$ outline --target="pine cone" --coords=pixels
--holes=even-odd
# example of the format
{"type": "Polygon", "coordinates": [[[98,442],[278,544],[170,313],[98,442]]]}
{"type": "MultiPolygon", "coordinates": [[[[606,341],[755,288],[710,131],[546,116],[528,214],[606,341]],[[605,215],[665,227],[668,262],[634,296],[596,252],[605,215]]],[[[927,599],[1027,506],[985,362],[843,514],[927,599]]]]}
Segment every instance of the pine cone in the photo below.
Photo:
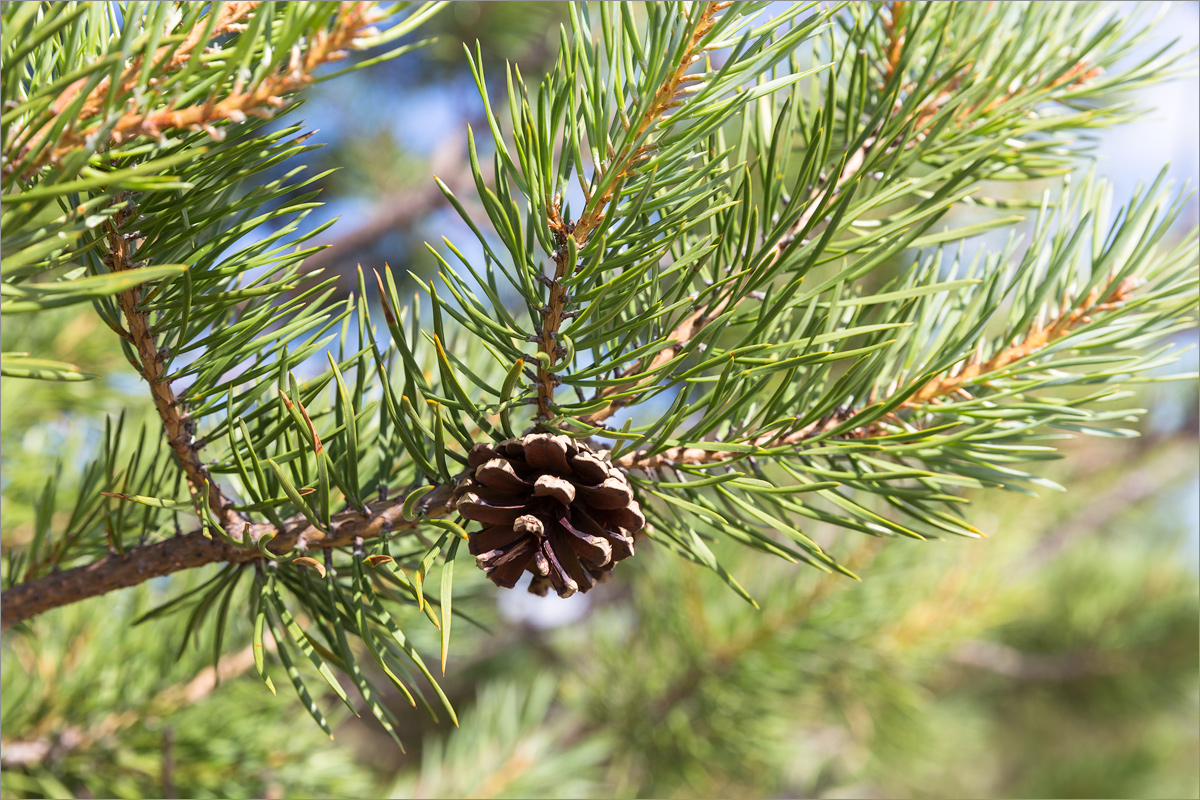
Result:
{"type": "Polygon", "coordinates": [[[525,570],[534,575],[529,591],[544,596],[551,585],[562,598],[609,579],[616,562],[634,555],[634,534],[646,523],[626,476],[609,462],[606,452],[598,454],[585,444],[562,435],[535,433],[495,444],[479,443],[468,454],[469,467],[453,489],[457,510],[464,518],[484,524],[480,531],[469,533],[469,550],[496,585],[511,589],[525,570]]]}

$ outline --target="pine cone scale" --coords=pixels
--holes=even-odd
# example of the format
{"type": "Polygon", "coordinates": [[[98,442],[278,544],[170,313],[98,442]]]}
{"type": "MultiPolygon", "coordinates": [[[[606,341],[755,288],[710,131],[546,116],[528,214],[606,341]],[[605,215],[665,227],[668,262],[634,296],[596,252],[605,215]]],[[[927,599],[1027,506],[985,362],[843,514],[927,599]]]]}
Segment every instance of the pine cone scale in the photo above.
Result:
{"type": "Polygon", "coordinates": [[[488,461],[476,470],[476,479],[486,487],[507,492],[517,492],[529,486],[529,482],[520,477],[509,462],[497,458],[488,461]]]}
{"type": "Polygon", "coordinates": [[[536,481],[533,492],[533,497],[551,497],[557,500],[564,506],[568,506],[575,500],[576,488],[570,481],[551,475],[542,475],[536,481]]]}
{"type": "Polygon", "coordinates": [[[635,510],[631,507],[619,509],[607,509],[603,510],[589,509],[591,518],[605,529],[622,528],[631,533],[641,529],[645,525],[645,520],[639,509],[635,510]]]}
{"type": "Polygon", "coordinates": [[[559,518],[560,525],[571,535],[568,540],[569,544],[580,558],[588,562],[592,566],[598,568],[608,564],[612,561],[613,548],[604,537],[584,533],[571,524],[570,520],[564,516],[559,518]]]}
{"type": "Polygon", "coordinates": [[[594,485],[602,483],[608,475],[604,462],[598,457],[591,453],[579,453],[570,459],[571,469],[589,484],[594,485]]]}
{"type": "Polygon", "coordinates": [[[524,539],[514,544],[507,550],[494,550],[477,556],[477,563],[488,572],[489,578],[496,584],[505,588],[513,588],[533,558],[528,539],[524,539]]]}
{"type": "Polygon", "coordinates": [[[525,507],[520,505],[512,506],[490,504],[473,491],[463,496],[458,502],[458,511],[470,519],[489,524],[511,524],[520,516],[525,513],[525,507]]]}
{"type": "Polygon", "coordinates": [[[604,510],[626,508],[633,499],[632,490],[627,481],[609,477],[604,480],[601,484],[593,486],[580,486],[589,505],[595,508],[604,510]]]}
{"type": "Polygon", "coordinates": [[[561,542],[556,542],[556,546],[551,546],[551,539],[543,542],[541,551],[546,557],[552,570],[549,576],[552,584],[563,598],[569,596],[580,589],[579,582],[568,571],[565,564],[570,564],[578,569],[572,571],[577,573],[581,577],[585,577],[577,557],[573,559],[569,558],[574,554],[567,548],[561,548],[561,542]],[[560,551],[564,557],[559,557],[560,551]]]}
{"type": "Polygon", "coordinates": [[[513,526],[493,525],[486,527],[469,538],[468,546],[472,555],[479,555],[485,552],[508,547],[526,535],[524,531],[518,530],[513,526]]]}
{"type": "Polygon", "coordinates": [[[545,438],[531,440],[525,445],[524,452],[526,463],[538,471],[561,475],[571,471],[570,466],[566,458],[566,447],[563,443],[571,441],[566,437],[550,436],[541,435],[545,438]]]}

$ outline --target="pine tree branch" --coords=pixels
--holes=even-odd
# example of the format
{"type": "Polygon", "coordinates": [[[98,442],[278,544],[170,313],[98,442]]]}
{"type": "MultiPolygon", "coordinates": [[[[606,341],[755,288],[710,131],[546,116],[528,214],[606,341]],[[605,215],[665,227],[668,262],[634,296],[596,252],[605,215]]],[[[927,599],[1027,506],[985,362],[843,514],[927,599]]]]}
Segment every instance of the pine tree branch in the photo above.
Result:
{"type": "MultiPolygon", "coordinates": [[[[203,25],[196,25],[177,49],[167,45],[159,48],[152,57],[151,72],[162,77],[178,71],[188,64],[193,52],[201,42],[205,29],[203,25]]],[[[220,6],[216,20],[206,42],[244,30],[244,22],[255,8],[261,4],[260,0],[254,0],[247,2],[228,2],[220,6]]],[[[111,79],[105,76],[89,94],[78,115],[81,120],[99,113],[110,90],[111,79]]],[[[118,82],[118,95],[123,96],[133,91],[137,85],[144,61],[140,54],[134,57],[118,82]]],[[[53,105],[54,113],[61,113],[87,82],[87,78],[81,78],[66,89],[63,94],[53,105]]]]}
{"type": "Polygon", "coordinates": [[[302,514],[289,518],[281,530],[267,523],[245,523],[237,538],[246,543],[245,548],[209,537],[200,531],[129,549],[123,555],[111,554],[88,565],[52,573],[14,586],[0,594],[0,630],[5,630],[49,610],[177,572],[216,563],[246,563],[267,557],[257,545],[267,537],[270,543],[263,546],[274,554],[288,554],[296,547],[302,551],[338,548],[400,531],[416,529],[422,519],[439,517],[452,512],[450,486],[442,485],[425,495],[417,505],[420,517],[410,520],[403,516],[403,500],[392,501],[364,516],[351,508],[335,516],[328,533],[315,529],[302,514]]]}
{"type": "Polygon", "coordinates": [[[1096,315],[1118,309],[1129,299],[1132,292],[1140,283],[1136,278],[1128,277],[1115,287],[1111,278],[1102,285],[1092,289],[1083,303],[1073,309],[1073,298],[1068,294],[1063,297],[1058,313],[1048,322],[1036,322],[1033,327],[1010,345],[983,362],[977,353],[960,370],[932,380],[904,403],[903,407],[912,408],[922,406],[953,394],[973,399],[963,386],[989,374],[999,372],[1009,365],[1028,356],[1085,325],[1092,323],[1096,315]]]}
{"type": "MultiPolygon", "coordinates": [[[[998,372],[1085,325],[1095,321],[1095,315],[1118,309],[1130,299],[1131,292],[1139,285],[1136,278],[1127,278],[1114,288],[1112,280],[1092,289],[1083,303],[1074,309],[1070,295],[1064,296],[1058,313],[1048,322],[1038,322],[1021,337],[986,361],[972,360],[960,370],[931,380],[900,407],[907,409],[919,408],[954,393],[966,399],[973,399],[963,386],[983,376],[998,372]]],[[[678,446],[649,455],[646,451],[631,452],[621,457],[614,463],[625,469],[651,470],[679,465],[697,466],[730,460],[744,454],[731,451],[715,451],[678,446]]],[[[794,446],[832,429],[854,415],[855,409],[842,409],[810,425],[790,432],[771,432],[745,442],[759,448],[794,446]]],[[[885,432],[877,421],[841,434],[838,438],[851,439],[881,435],[885,432]]]]}
{"type": "MultiPolygon", "coordinates": [[[[648,389],[658,382],[660,368],[671,361],[715,317],[745,295],[745,289],[753,276],[748,274],[732,290],[713,302],[694,310],[678,324],[668,337],[675,342],[656,354],[648,361],[632,365],[620,374],[619,378],[630,378],[629,382],[608,386],[596,394],[593,401],[639,388],[648,389]]],[[[840,197],[848,184],[858,177],[867,159],[879,143],[878,134],[887,124],[886,120],[856,149],[849,154],[832,185],[825,176],[818,182],[811,201],[788,231],[773,246],[765,271],[776,263],[786,248],[808,227],[817,211],[828,207],[840,197]]],[[[951,78],[947,88],[913,110],[907,118],[919,133],[904,142],[903,147],[909,150],[923,140],[934,117],[951,100],[972,65],[968,65],[962,73],[951,78]]],[[[1050,84],[1049,89],[1072,90],[1089,82],[1101,74],[1102,70],[1089,68],[1086,62],[1081,60],[1050,84]]],[[[637,394],[624,397],[614,397],[606,407],[578,418],[583,424],[598,425],[624,407],[637,401],[637,394]]],[[[904,33],[889,27],[888,62],[884,69],[888,81],[892,80],[902,52],[904,33]],[[902,48],[893,54],[892,45],[902,48]]],[[[1029,90],[1025,87],[1018,87],[991,102],[982,111],[987,113],[1029,90]]],[[[976,106],[970,106],[957,116],[956,123],[961,123],[980,111],[976,106]]],[[[894,20],[904,0],[891,4],[894,20]]],[[[900,146],[895,141],[888,145],[888,153],[900,146]]],[[[909,84],[904,91],[911,92],[914,88],[909,84]]]]}
{"type": "MultiPolygon", "coordinates": [[[[205,30],[205,25],[196,25],[185,40],[176,48],[166,45],[159,48],[152,58],[152,71],[161,77],[151,80],[157,82],[186,66],[198,45],[205,30]]],[[[5,161],[4,172],[9,174],[14,166],[55,123],[55,118],[64,112],[88,82],[90,78],[86,76],[69,85],[50,106],[52,117],[30,138],[21,130],[15,131],[9,141],[27,141],[20,154],[5,161]]],[[[261,2],[256,0],[250,2],[227,2],[221,6],[208,39],[212,40],[241,30],[243,22],[261,2]]],[[[57,164],[65,154],[87,142],[87,133],[73,130],[73,125],[68,125],[54,148],[46,148],[28,168],[29,173],[49,163],[57,164]]],[[[89,93],[76,116],[78,120],[88,119],[99,113],[111,91],[112,82],[110,77],[104,77],[89,93]]],[[[133,57],[118,82],[118,96],[126,96],[136,88],[144,63],[142,54],[133,57]]]]}
{"type": "Polygon", "coordinates": [[[585,191],[588,206],[577,221],[564,221],[561,216],[561,197],[556,196],[547,212],[548,224],[555,238],[555,276],[550,282],[548,303],[540,310],[543,318],[539,335],[539,364],[537,374],[537,415],[540,420],[548,420],[554,416],[551,407],[555,387],[560,381],[554,373],[560,358],[565,355],[565,348],[557,344],[557,332],[567,313],[565,307],[569,301],[567,288],[560,282],[575,270],[576,265],[569,262],[568,237],[572,238],[580,251],[584,247],[591,232],[604,220],[607,207],[638,164],[647,158],[653,145],[641,143],[647,131],[670,110],[683,102],[677,97],[687,78],[687,70],[702,57],[697,51],[700,41],[712,28],[718,12],[728,7],[732,3],[709,1],[701,12],[682,57],[666,80],[659,86],[633,134],[605,171],[598,170],[592,186],[601,186],[611,171],[616,173],[600,196],[592,196],[585,191]]]}
{"type": "MultiPolygon", "coordinates": [[[[108,142],[101,150],[139,136],[159,138],[168,130],[203,130],[219,141],[224,135],[213,125],[222,121],[242,122],[249,116],[268,118],[286,104],[283,97],[301,89],[313,81],[315,70],[322,65],[343,59],[354,44],[380,18],[370,12],[373,6],[371,2],[343,2],[336,22],[330,30],[317,31],[306,52],[294,49],[287,67],[266,77],[247,90],[240,77],[226,98],[208,97],[203,102],[178,109],[167,108],[153,111],[136,110],[125,113],[109,128],[106,119],[80,130],[69,125],[57,138],[53,147],[47,147],[30,163],[29,172],[47,164],[58,164],[68,154],[85,146],[107,127],[108,142]]],[[[155,55],[155,64],[165,75],[185,68],[195,55],[204,26],[198,25],[170,59],[159,65],[159,59],[166,59],[168,47],[160,48],[155,55]]],[[[209,39],[237,31],[258,2],[234,2],[222,7],[209,39]]],[[[101,112],[104,100],[110,95],[111,85],[106,78],[89,95],[78,116],[81,121],[101,112]]],[[[142,68],[141,58],[135,58],[119,80],[120,95],[126,95],[136,87],[142,68]]],[[[81,79],[67,88],[53,106],[56,115],[68,106],[87,80],[81,79]]],[[[21,160],[42,136],[40,132],[29,139],[22,152],[6,160],[6,172],[21,160]]],[[[10,138],[11,142],[27,140],[19,130],[10,138]]],[[[53,125],[53,119],[43,129],[53,125]]]]}
{"type": "Polygon", "coordinates": [[[236,83],[230,95],[219,102],[211,98],[202,103],[175,110],[167,109],[143,114],[133,113],[123,116],[113,130],[113,139],[118,143],[129,137],[141,135],[156,136],[169,129],[203,129],[218,140],[221,136],[212,125],[216,122],[226,120],[240,122],[248,116],[269,117],[286,103],[282,96],[296,92],[313,81],[313,74],[320,65],[344,59],[355,38],[359,37],[377,18],[366,13],[372,4],[368,2],[342,3],[341,15],[330,31],[317,31],[309,48],[303,55],[295,49],[287,69],[269,76],[249,90],[244,90],[240,82],[236,83]]]}

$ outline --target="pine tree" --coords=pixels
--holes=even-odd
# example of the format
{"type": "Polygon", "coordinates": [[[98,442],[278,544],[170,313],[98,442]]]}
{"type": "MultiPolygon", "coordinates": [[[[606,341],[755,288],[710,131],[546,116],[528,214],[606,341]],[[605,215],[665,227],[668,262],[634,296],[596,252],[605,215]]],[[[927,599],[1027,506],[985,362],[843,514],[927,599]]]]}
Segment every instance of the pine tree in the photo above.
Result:
{"type": "MultiPolygon", "coordinates": [[[[159,577],[209,568],[163,604],[138,610],[141,620],[172,617],[175,648],[206,636],[215,662],[232,645],[272,689],[285,673],[309,715],[331,733],[326,690],[358,714],[352,691],[397,743],[404,732],[385,696],[392,691],[458,721],[429,660],[468,632],[492,586],[464,562],[472,554],[494,583],[569,596],[601,580],[650,582],[637,595],[662,605],[661,647],[672,641],[684,591],[641,554],[663,548],[707,569],[766,616],[795,606],[801,572],[767,566],[752,551],[818,569],[835,581],[855,578],[881,538],[979,537],[962,493],[1056,486],[1028,463],[1054,458],[1054,443],[1075,434],[1130,436],[1129,387],[1165,379],[1156,370],[1175,358],[1164,338],[1194,325],[1197,235],[1173,235],[1187,199],[1160,176],[1113,215],[1105,182],[1086,171],[1087,131],[1131,119],[1133,92],[1178,70],[1173,52],[1117,70],[1147,29],[1094,4],[794,4],[768,19],[761,3],[571,5],[552,69],[533,87],[514,64],[500,81],[487,74],[481,49],[465,53],[486,110],[486,132],[469,134],[470,196],[437,182],[477,241],[430,246],[438,274],[412,277],[419,299],[402,302],[403,277],[381,264],[359,269],[356,293],[342,302],[305,268],[315,176],[260,177],[313,146],[301,124],[278,125],[325,66],[353,50],[371,51],[351,69],[403,54],[439,5],[354,3],[92,4],[23,2],[3,6],[3,381],[53,383],[46,395],[78,417],[53,469],[46,448],[14,457],[6,447],[6,517],[15,507],[30,534],[4,543],[3,625],[18,637],[40,613],[159,577]],[[56,324],[86,312],[140,376],[139,401],[46,351],[56,324]],[[995,187],[1054,179],[1065,187],[1031,202],[995,187]],[[995,230],[1013,234],[995,251],[973,238],[995,230]]],[[[696,663],[730,654],[716,640],[691,642],[696,663]]],[[[547,690],[512,689],[535,718],[547,690]]]]}

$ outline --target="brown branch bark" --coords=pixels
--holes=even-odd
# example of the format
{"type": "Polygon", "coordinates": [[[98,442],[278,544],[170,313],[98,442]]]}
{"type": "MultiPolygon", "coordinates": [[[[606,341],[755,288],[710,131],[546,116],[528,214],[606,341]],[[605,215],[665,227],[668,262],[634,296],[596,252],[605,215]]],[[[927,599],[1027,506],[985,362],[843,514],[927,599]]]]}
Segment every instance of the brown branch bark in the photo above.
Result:
{"type": "MultiPolygon", "coordinates": [[[[143,297],[143,291],[140,285],[117,294],[116,299],[126,323],[128,339],[138,353],[140,365],[138,371],[148,385],[169,445],[186,478],[193,498],[204,492],[207,484],[207,496],[201,498],[231,536],[240,535],[243,525],[243,517],[233,510],[215,482],[211,480],[198,452],[193,436],[194,426],[175,394],[172,384],[165,378],[164,367],[167,354],[159,349],[151,329],[149,313],[139,307],[143,297]]],[[[103,224],[107,245],[106,264],[114,273],[137,269],[130,243],[131,234],[121,232],[120,228],[136,216],[136,207],[130,205],[103,224]]]]}
{"type": "MultiPolygon", "coordinates": [[[[129,549],[124,555],[111,554],[88,565],[49,574],[14,586],[0,594],[0,630],[5,630],[49,610],[177,572],[214,563],[246,563],[266,557],[254,544],[268,536],[275,537],[264,547],[274,553],[283,555],[296,547],[309,550],[350,546],[358,539],[368,540],[397,531],[415,529],[420,521],[404,519],[401,501],[394,501],[364,516],[353,510],[348,510],[336,516],[328,534],[313,527],[301,516],[291,518],[282,531],[269,524],[244,523],[243,531],[249,546],[241,548],[220,540],[208,538],[200,531],[129,549]]],[[[427,517],[439,517],[450,512],[450,486],[439,486],[423,498],[417,507],[427,517]]]]}
{"type": "Polygon", "coordinates": [[[900,24],[900,19],[904,12],[905,0],[894,0],[885,4],[890,15],[884,19],[884,29],[888,44],[885,52],[886,60],[884,72],[884,84],[890,82],[897,70],[902,56],[905,37],[904,29],[900,24]]]}

